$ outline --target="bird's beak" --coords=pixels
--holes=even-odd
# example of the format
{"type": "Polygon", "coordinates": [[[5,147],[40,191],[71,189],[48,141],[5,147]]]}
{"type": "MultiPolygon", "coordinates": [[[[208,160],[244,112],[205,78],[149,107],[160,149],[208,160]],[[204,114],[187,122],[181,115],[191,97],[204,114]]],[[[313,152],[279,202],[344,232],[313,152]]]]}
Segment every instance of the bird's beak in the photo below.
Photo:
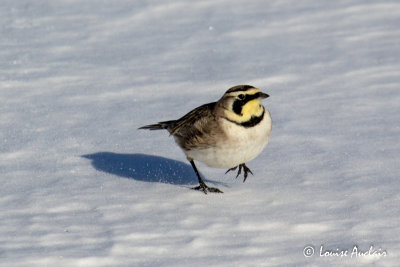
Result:
{"type": "Polygon", "coordinates": [[[265,99],[263,98],[267,98],[270,96],[268,94],[261,92],[260,91],[259,96],[260,98],[265,99]]]}

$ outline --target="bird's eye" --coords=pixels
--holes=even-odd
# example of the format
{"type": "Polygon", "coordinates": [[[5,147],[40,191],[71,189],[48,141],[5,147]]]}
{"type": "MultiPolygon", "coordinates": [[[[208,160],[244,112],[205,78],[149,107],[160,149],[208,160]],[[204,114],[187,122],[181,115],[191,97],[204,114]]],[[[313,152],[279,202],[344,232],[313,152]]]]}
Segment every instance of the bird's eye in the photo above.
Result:
{"type": "Polygon", "coordinates": [[[239,94],[238,97],[239,100],[244,100],[245,96],[244,94],[239,94]]]}

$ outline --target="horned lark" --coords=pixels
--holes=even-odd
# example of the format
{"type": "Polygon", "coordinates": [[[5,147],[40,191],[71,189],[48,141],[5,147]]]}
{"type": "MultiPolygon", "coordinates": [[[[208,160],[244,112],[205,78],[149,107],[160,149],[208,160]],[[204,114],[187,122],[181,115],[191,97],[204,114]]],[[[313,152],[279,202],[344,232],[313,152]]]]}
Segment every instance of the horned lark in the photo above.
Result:
{"type": "Polygon", "coordinates": [[[202,179],[195,165],[194,160],[200,161],[211,167],[222,168],[228,168],[227,172],[236,170],[239,167],[236,177],[239,177],[243,168],[245,182],[251,170],[246,165],[247,162],[258,156],[267,144],[269,139],[272,128],[272,120],[269,112],[261,103],[261,99],[269,97],[269,95],[250,85],[241,85],[230,88],[217,102],[205,104],[191,111],[180,119],[160,122],[156,124],[148,125],[138,128],[141,129],[158,130],[165,129],[174,137],[175,141],[185,153],[188,160],[191,164],[198,179],[200,185],[192,189],[201,190],[206,194],[210,192],[223,193],[217,188],[208,187],[202,179]]]}

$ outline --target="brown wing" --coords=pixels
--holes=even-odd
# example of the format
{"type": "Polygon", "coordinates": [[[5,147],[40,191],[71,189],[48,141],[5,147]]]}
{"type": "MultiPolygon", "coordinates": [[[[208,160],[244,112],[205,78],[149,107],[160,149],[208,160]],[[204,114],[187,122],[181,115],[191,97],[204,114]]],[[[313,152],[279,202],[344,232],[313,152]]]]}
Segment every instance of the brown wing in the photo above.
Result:
{"type": "Polygon", "coordinates": [[[167,130],[174,136],[176,141],[182,148],[186,150],[207,148],[208,147],[215,145],[216,141],[215,136],[223,133],[218,124],[215,116],[213,111],[216,104],[215,102],[203,105],[193,110],[178,120],[172,125],[167,130]]]}

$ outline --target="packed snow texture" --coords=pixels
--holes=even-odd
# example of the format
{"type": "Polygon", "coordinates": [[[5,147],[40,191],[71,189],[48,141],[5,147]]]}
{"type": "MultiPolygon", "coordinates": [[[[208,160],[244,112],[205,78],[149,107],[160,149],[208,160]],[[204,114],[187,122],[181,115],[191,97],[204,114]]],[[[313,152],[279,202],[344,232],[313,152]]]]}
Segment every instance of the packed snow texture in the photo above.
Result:
{"type": "Polygon", "coordinates": [[[50,1],[4,0],[0,8],[0,182],[0,266],[360,266],[396,266],[400,261],[400,184],[399,180],[400,130],[400,3],[396,1],[111,1],[50,1]],[[166,131],[138,131],[137,127],[164,120],[176,119],[199,105],[219,99],[226,90],[237,84],[252,84],[272,96],[263,102],[271,112],[274,123],[270,143],[260,156],[247,164],[254,174],[244,183],[233,174],[198,163],[199,169],[209,185],[219,187],[225,194],[204,194],[190,189],[198,181],[185,156],[166,131]],[[354,247],[366,252],[372,248],[376,255],[350,255],[354,247]]]}

